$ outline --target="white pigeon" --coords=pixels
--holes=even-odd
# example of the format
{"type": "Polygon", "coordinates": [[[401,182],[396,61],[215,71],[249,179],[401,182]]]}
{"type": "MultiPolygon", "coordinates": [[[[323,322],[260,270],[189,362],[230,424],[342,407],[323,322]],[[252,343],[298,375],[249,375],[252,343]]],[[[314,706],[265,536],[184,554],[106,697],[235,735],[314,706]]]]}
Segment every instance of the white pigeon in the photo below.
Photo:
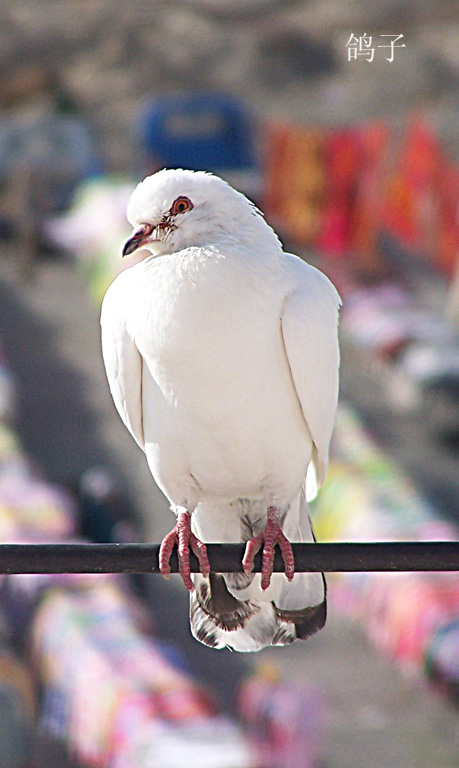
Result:
{"type": "Polygon", "coordinates": [[[170,572],[169,557],[177,543],[181,576],[191,595],[190,617],[193,636],[211,647],[250,651],[307,637],[322,627],[326,619],[325,581],[321,573],[295,573],[290,541],[314,542],[306,498],[312,498],[325,476],[337,402],[339,358],[337,324],[340,299],[333,285],[322,273],[294,255],[284,253],[278,237],[252,202],[218,177],[207,173],[177,169],[160,171],[138,184],[129,201],[128,218],[135,230],[124,247],[123,256],[145,247],[152,254],[117,277],[104,297],[101,320],[103,355],[112,395],[121,418],[144,452],[155,480],[169,500],[179,521],[160,546],[160,568],[166,578],[170,572]],[[241,574],[211,574],[204,542],[242,542],[248,542],[241,574]],[[271,572],[275,544],[281,546],[286,574],[271,572]],[[189,548],[199,556],[201,573],[190,575],[189,548]],[[263,548],[262,574],[252,574],[254,553],[263,548]]]}

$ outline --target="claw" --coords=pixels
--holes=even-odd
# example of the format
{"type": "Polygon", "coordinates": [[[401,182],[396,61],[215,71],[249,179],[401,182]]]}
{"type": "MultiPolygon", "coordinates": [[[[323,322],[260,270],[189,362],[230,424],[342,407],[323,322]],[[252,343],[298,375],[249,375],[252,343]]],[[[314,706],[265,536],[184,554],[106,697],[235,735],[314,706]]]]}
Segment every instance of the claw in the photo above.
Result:
{"type": "Polygon", "coordinates": [[[210,572],[210,566],[207,554],[206,545],[197,538],[191,531],[191,514],[188,512],[183,512],[179,514],[177,523],[169,534],[165,536],[161,544],[159,554],[159,568],[164,578],[168,579],[171,571],[170,566],[170,558],[175,545],[178,550],[179,571],[186,588],[190,591],[194,591],[194,587],[190,573],[190,568],[189,553],[191,549],[198,558],[201,572],[204,576],[208,576],[210,572]]]}
{"type": "Polygon", "coordinates": [[[273,569],[274,554],[276,544],[279,545],[284,562],[285,568],[285,575],[290,582],[294,575],[294,559],[291,544],[285,536],[279,523],[279,511],[274,507],[269,507],[267,511],[267,522],[262,532],[248,541],[242,563],[244,572],[248,573],[252,572],[254,565],[254,558],[258,551],[263,547],[262,557],[261,584],[262,589],[266,590],[269,586],[273,569]]]}

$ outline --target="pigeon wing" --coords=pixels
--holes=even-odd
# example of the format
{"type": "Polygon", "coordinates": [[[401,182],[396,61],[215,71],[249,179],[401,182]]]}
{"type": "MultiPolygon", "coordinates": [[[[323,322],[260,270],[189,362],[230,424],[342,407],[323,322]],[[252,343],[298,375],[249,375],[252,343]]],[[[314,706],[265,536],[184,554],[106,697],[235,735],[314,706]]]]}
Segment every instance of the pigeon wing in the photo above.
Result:
{"type": "Polygon", "coordinates": [[[140,447],[144,449],[144,438],[142,408],[142,373],[143,361],[135,343],[129,334],[126,325],[126,320],[122,309],[125,303],[120,285],[124,273],[115,280],[108,290],[103,301],[101,317],[102,345],[102,352],[107,376],[112,396],[118,412],[123,422],[140,447]]]}
{"type": "Polygon", "coordinates": [[[325,275],[296,256],[286,254],[292,289],[285,302],[281,319],[282,335],[294,385],[300,402],[303,414],[314,444],[312,459],[306,482],[306,492],[308,501],[315,497],[318,488],[324,481],[328,463],[329,446],[335,419],[338,395],[339,353],[337,330],[338,312],[341,302],[337,291],[325,275]]]}

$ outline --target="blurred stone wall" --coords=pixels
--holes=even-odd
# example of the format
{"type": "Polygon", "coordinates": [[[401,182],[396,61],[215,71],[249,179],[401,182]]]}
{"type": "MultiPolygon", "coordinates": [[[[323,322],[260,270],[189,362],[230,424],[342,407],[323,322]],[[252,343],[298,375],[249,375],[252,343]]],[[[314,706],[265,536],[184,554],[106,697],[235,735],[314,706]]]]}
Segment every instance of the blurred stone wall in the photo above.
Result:
{"type": "Polygon", "coordinates": [[[0,6],[0,116],[20,110],[59,108],[84,114],[99,139],[106,167],[116,172],[136,168],[135,134],[140,105],[157,94],[180,90],[229,90],[245,99],[260,119],[269,117],[336,125],[382,116],[403,117],[407,110],[418,106],[429,113],[453,154],[459,155],[457,91],[459,80],[459,23],[456,0],[311,0],[167,0],[60,0],[4,0],[0,6]],[[375,45],[381,34],[403,34],[406,48],[397,50],[393,64],[388,63],[380,50],[371,63],[363,59],[348,62],[346,44],[351,33],[373,35],[375,45]]]}

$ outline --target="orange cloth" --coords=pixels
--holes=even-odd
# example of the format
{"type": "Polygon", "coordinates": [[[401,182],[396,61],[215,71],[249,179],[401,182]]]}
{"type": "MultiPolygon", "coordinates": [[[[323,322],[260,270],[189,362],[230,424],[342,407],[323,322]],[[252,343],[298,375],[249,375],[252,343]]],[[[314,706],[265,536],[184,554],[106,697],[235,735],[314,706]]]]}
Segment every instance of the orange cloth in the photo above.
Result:
{"type": "Polygon", "coordinates": [[[428,258],[433,265],[452,274],[459,252],[459,169],[444,156],[434,131],[419,118],[415,116],[409,125],[395,171],[390,181],[384,213],[384,223],[389,230],[407,246],[428,258]]]}
{"type": "Polygon", "coordinates": [[[324,134],[320,129],[297,127],[277,124],[269,126],[267,137],[266,180],[266,193],[264,206],[267,217],[274,225],[284,231],[285,235],[302,244],[313,244],[319,230],[324,197],[326,172],[324,160],[324,134]]]}
{"type": "Polygon", "coordinates": [[[435,263],[442,269],[452,275],[455,271],[459,257],[459,167],[455,166],[442,154],[440,160],[438,193],[439,199],[439,209],[438,242],[435,257],[435,263]]]}
{"type": "Polygon", "coordinates": [[[360,162],[360,152],[358,138],[358,132],[354,129],[345,129],[331,132],[325,139],[325,152],[327,188],[321,220],[321,224],[316,243],[319,250],[328,258],[336,258],[347,254],[350,248],[351,234],[351,216],[355,201],[356,185],[360,162]]]}
{"type": "Polygon", "coordinates": [[[437,140],[431,129],[419,117],[414,117],[408,126],[399,157],[389,183],[383,217],[384,223],[388,230],[406,245],[421,253],[432,254],[437,218],[436,212],[439,163],[439,148],[437,140]]]}

